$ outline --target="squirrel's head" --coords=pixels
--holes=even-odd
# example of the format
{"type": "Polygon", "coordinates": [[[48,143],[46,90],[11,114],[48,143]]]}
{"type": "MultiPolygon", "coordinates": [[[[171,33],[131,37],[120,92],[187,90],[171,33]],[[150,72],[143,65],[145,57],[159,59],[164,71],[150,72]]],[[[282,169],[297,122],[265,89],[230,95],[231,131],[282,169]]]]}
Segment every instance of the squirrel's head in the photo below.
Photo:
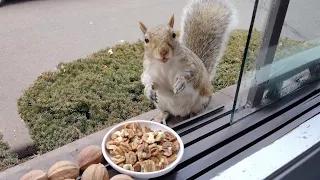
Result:
{"type": "Polygon", "coordinates": [[[148,29],[141,21],[139,21],[139,25],[142,32],[144,36],[145,46],[145,52],[149,57],[153,57],[153,58],[165,63],[166,62],[172,57],[175,45],[177,41],[175,32],[173,31],[174,21],[174,14],[172,14],[168,23],[169,24],[161,25],[156,26],[158,27],[148,29]]]}

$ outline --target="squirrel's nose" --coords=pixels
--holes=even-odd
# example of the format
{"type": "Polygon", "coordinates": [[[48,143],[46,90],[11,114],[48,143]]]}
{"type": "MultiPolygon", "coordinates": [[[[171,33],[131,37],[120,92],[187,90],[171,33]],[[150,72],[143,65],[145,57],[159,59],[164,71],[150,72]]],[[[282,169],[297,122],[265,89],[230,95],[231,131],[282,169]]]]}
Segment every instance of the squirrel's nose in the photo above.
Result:
{"type": "Polygon", "coordinates": [[[167,49],[164,49],[160,50],[160,55],[162,56],[166,56],[168,52],[168,50],[167,49]]]}

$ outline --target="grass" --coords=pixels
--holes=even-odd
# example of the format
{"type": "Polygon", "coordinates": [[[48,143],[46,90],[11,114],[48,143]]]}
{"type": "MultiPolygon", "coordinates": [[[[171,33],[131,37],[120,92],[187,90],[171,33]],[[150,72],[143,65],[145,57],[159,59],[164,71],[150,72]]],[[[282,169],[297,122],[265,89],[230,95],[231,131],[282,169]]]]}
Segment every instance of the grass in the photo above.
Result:
{"type": "Polygon", "coordinates": [[[0,172],[6,169],[14,166],[18,164],[19,164],[20,160],[18,158],[16,154],[11,152],[10,149],[9,145],[3,140],[3,137],[1,133],[0,134],[0,172]]]}
{"type": "MultiPolygon", "coordinates": [[[[67,63],[60,63],[56,72],[43,72],[29,88],[25,90],[23,96],[18,99],[18,110],[21,117],[26,123],[29,129],[30,134],[37,144],[40,154],[49,151],[69,143],[82,137],[109,126],[148,111],[154,108],[152,104],[143,96],[143,87],[140,81],[140,75],[142,71],[143,44],[142,40],[135,43],[126,43],[112,47],[113,55],[109,54],[110,47],[99,51],[85,58],[67,63]]],[[[236,30],[232,34],[222,61],[218,68],[217,75],[214,81],[214,91],[227,87],[236,83],[238,76],[243,55],[243,51],[247,36],[247,31],[243,30],[236,30]]],[[[282,39],[278,48],[282,51],[277,52],[277,57],[284,57],[292,54],[293,50],[297,51],[310,47],[310,45],[305,43],[286,39],[282,39]],[[287,47],[296,47],[294,50],[287,47]]],[[[249,51],[246,65],[246,69],[249,70],[253,68],[255,59],[259,50],[261,36],[259,31],[254,31],[252,36],[251,47],[249,51]]]]}

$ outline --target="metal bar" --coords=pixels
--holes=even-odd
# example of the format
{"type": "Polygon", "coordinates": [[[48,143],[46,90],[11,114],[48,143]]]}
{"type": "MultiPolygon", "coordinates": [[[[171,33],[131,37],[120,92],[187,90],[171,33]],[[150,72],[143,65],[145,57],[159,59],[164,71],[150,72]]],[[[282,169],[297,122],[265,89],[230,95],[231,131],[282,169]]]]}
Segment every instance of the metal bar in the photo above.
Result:
{"type": "Polygon", "coordinates": [[[170,127],[178,133],[180,133],[187,130],[188,129],[190,129],[190,127],[195,125],[199,125],[208,121],[212,119],[216,119],[216,116],[218,116],[224,113],[224,105],[221,105],[207,112],[203,113],[199,115],[185,120],[179,123],[173,125],[170,127]]]}
{"type": "MultiPolygon", "coordinates": [[[[271,11],[269,13],[268,20],[264,31],[264,35],[261,48],[257,60],[256,69],[258,70],[266,65],[270,64],[273,62],[278,43],[283,25],[286,15],[290,0],[273,0],[271,11]]],[[[260,105],[263,97],[263,95],[266,89],[266,83],[263,83],[256,86],[251,86],[248,96],[247,101],[251,107],[256,107],[260,105]]],[[[270,72],[270,68],[266,72],[270,72]]],[[[251,84],[255,84],[254,82],[251,84]]],[[[255,79],[252,80],[255,81],[255,79]]]]}

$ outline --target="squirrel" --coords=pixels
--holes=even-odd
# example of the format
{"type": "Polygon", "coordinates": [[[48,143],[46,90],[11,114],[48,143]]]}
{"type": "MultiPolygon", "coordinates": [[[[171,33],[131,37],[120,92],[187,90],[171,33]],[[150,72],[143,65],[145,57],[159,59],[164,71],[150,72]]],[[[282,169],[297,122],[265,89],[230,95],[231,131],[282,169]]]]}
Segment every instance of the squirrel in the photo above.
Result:
{"type": "Polygon", "coordinates": [[[216,69],[223,55],[232,28],[236,23],[236,12],[232,4],[224,0],[191,0],[183,10],[180,34],[180,38],[178,38],[174,30],[174,14],[172,14],[167,24],[161,24],[155,27],[149,29],[139,20],[139,25],[144,37],[144,47],[143,70],[141,77],[141,81],[144,86],[144,93],[148,99],[152,101],[161,112],[158,116],[154,117],[150,120],[165,124],[170,115],[184,117],[188,116],[192,117],[200,113],[209,108],[209,105],[212,99],[213,89],[212,82],[216,73],[216,69]]]}

